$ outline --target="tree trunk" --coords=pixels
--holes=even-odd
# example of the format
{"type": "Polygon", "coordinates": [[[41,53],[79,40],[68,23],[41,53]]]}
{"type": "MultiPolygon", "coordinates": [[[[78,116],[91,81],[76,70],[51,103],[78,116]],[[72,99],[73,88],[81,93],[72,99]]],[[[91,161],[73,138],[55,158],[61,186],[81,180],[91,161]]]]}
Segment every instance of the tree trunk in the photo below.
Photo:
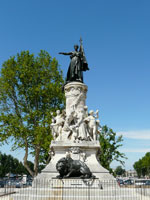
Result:
{"type": "Polygon", "coordinates": [[[27,161],[28,157],[28,144],[26,139],[25,146],[25,152],[24,161],[24,165],[25,167],[32,177],[34,177],[35,173],[32,171],[28,165],[27,161]]]}
{"type": "Polygon", "coordinates": [[[35,177],[38,173],[39,159],[40,149],[41,151],[40,145],[36,145],[35,150],[35,156],[34,163],[34,167],[35,177]]]}

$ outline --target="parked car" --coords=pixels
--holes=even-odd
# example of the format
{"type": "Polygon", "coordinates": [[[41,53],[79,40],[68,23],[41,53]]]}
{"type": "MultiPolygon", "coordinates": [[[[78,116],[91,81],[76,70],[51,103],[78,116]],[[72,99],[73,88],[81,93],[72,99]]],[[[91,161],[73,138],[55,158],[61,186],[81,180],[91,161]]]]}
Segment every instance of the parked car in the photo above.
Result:
{"type": "Polygon", "coordinates": [[[6,186],[9,187],[13,186],[14,184],[12,180],[7,180],[6,182],[6,186]]]}
{"type": "Polygon", "coordinates": [[[145,179],[139,179],[135,180],[135,185],[137,186],[141,186],[145,185],[146,181],[145,179]]]}
{"type": "Polygon", "coordinates": [[[26,182],[26,186],[32,186],[32,180],[26,182]]]}
{"type": "Polygon", "coordinates": [[[4,188],[5,182],[2,180],[0,180],[0,188],[4,188]]]}
{"type": "Polygon", "coordinates": [[[16,181],[15,186],[16,188],[20,188],[23,187],[23,183],[20,181],[16,181]]]}
{"type": "Polygon", "coordinates": [[[117,179],[118,184],[120,185],[124,185],[124,181],[121,179],[117,179]]]}
{"type": "Polygon", "coordinates": [[[130,179],[124,181],[124,185],[133,185],[135,183],[130,179]]]}
{"type": "Polygon", "coordinates": [[[147,180],[145,183],[145,185],[150,185],[150,180],[147,180]]]}
{"type": "Polygon", "coordinates": [[[7,180],[6,183],[6,187],[13,187],[13,188],[17,186],[15,185],[19,182],[16,180],[7,180]]]}

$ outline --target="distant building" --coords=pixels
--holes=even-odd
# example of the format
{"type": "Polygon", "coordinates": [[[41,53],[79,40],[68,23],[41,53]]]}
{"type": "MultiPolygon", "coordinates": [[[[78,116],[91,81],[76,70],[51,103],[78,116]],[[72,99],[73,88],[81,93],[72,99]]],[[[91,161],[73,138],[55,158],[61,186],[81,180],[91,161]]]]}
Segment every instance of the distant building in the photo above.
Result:
{"type": "Polygon", "coordinates": [[[134,177],[132,178],[138,177],[136,171],[134,170],[127,170],[125,173],[126,178],[127,177],[132,177],[130,178],[134,177]]]}

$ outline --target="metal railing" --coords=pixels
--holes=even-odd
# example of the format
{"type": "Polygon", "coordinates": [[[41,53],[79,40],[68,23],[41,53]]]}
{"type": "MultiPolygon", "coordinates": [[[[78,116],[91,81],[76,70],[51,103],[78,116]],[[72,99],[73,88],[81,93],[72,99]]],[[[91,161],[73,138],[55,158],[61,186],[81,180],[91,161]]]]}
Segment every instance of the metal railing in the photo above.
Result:
{"type": "Polygon", "coordinates": [[[119,186],[117,182],[114,180],[110,180],[88,179],[65,179],[37,180],[35,179],[32,186],[26,187],[21,188],[9,187],[0,188],[0,199],[9,200],[150,200],[150,186],[143,185],[143,186],[128,185],[124,186],[119,186]]]}

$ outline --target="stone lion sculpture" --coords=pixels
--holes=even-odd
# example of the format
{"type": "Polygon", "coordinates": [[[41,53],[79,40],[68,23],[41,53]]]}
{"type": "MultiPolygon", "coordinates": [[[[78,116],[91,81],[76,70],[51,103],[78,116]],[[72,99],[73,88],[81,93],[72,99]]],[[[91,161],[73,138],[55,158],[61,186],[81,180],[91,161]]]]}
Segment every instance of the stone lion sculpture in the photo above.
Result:
{"type": "Polygon", "coordinates": [[[68,178],[72,177],[89,178],[94,178],[94,177],[91,172],[87,165],[83,162],[79,160],[74,160],[71,158],[70,157],[66,158],[64,158],[66,157],[62,158],[57,162],[56,167],[56,168],[59,173],[59,177],[58,175],[57,178],[68,178]]]}

